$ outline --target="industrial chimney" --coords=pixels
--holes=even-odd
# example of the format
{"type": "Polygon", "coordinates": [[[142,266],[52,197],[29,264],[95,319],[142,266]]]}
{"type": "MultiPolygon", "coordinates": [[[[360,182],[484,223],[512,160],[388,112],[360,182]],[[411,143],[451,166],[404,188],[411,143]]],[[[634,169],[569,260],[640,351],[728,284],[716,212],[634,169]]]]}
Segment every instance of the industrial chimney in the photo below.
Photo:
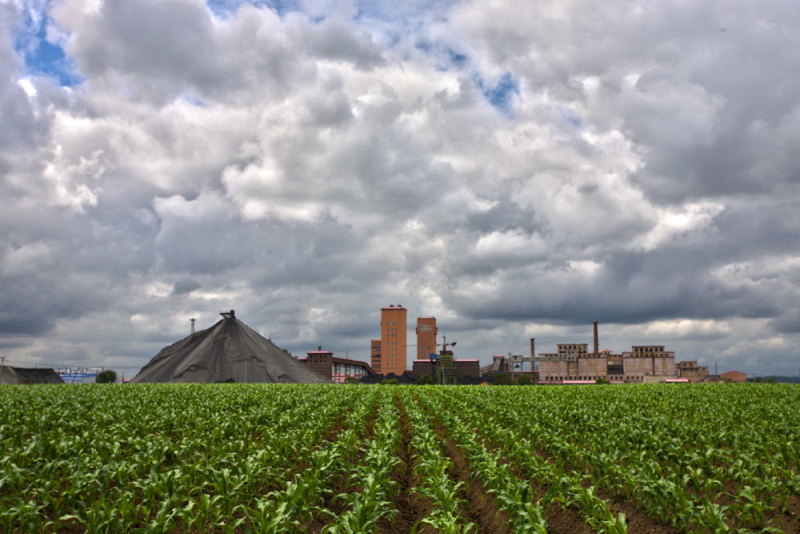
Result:
{"type": "Polygon", "coordinates": [[[598,322],[594,320],[593,324],[594,344],[594,354],[598,354],[599,352],[598,328],[598,322]]]}
{"type": "Polygon", "coordinates": [[[535,338],[531,338],[530,341],[530,353],[531,357],[535,357],[536,356],[535,351],[535,338]]]}

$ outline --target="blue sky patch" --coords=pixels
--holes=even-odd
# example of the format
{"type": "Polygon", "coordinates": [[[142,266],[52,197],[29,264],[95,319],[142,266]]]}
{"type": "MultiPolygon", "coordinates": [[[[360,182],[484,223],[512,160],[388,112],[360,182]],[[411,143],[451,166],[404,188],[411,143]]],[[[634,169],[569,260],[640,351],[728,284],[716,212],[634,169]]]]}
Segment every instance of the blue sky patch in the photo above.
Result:
{"type": "Polygon", "coordinates": [[[74,64],[66,55],[61,47],[42,39],[32,52],[26,53],[25,58],[26,68],[33,73],[50,77],[56,78],[61,86],[66,86],[70,87],[80,83],[82,79],[74,70],[74,64]]]}
{"type": "Polygon", "coordinates": [[[37,76],[45,76],[57,79],[60,85],[70,87],[81,83],[82,79],[75,71],[74,64],[66,54],[61,46],[47,41],[46,36],[47,20],[38,23],[26,15],[22,22],[22,28],[15,37],[15,49],[24,59],[26,71],[37,76]]]}
{"type": "Polygon", "coordinates": [[[514,94],[519,94],[518,82],[512,77],[511,73],[507,72],[500,79],[496,85],[488,87],[482,78],[478,77],[476,83],[485,97],[493,106],[507,114],[511,114],[511,100],[514,94]]]}
{"type": "Polygon", "coordinates": [[[302,11],[301,2],[293,0],[208,0],[207,4],[209,8],[214,14],[223,18],[232,13],[238,10],[241,5],[246,4],[257,6],[266,6],[273,10],[282,18],[288,13],[302,11]]]}

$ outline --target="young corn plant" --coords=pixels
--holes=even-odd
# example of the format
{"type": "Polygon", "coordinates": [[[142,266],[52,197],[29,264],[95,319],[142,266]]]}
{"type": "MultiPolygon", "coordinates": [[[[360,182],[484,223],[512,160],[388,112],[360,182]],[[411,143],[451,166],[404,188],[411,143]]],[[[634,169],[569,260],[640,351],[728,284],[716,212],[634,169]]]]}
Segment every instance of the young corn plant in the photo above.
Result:
{"type": "Polygon", "coordinates": [[[398,427],[399,416],[392,402],[393,397],[385,394],[381,399],[378,417],[374,424],[374,438],[363,446],[364,457],[360,464],[354,467],[354,471],[349,479],[350,485],[360,489],[352,493],[339,495],[345,502],[347,509],[337,517],[334,523],[322,531],[330,534],[363,532],[375,532],[379,521],[383,518],[392,519],[398,512],[392,503],[397,484],[391,477],[392,470],[401,461],[394,453],[400,439],[398,427]]]}
{"type": "Polygon", "coordinates": [[[420,482],[411,491],[432,501],[432,511],[428,516],[421,519],[413,526],[413,533],[421,527],[428,526],[442,533],[468,533],[476,530],[476,525],[464,519],[459,509],[464,501],[458,494],[463,486],[462,482],[455,483],[449,473],[452,468],[452,462],[444,455],[444,443],[430,427],[430,422],[410,396],[405,396],[404,402],[413,432],[411,445],[415,461],[413,470],[420,482]]]}

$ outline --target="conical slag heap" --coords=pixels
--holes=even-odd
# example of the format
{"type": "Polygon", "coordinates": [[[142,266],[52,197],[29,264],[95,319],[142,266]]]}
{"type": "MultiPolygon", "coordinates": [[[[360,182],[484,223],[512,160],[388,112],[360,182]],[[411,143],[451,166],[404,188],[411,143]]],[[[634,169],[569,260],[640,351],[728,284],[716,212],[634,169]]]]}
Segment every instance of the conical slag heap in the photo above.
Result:
{"type": "Polygon", "coordinates": [[[223,315],[223,319],[208,329],[199,331],[160,351],[139,373],[131,382],[180,382],[203,383],[230,382],[265,383],[330,383],[331,381],[312,370],[237,319],[232,311],[223,315]]]}

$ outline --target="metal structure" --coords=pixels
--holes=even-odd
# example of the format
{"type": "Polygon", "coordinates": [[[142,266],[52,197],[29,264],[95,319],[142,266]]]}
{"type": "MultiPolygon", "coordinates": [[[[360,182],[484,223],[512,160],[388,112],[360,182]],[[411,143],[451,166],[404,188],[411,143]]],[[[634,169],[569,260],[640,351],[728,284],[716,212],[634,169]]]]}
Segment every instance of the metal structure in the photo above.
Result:
{"type": "Polygon", "coordinates": [[[429,354],[434,372],[433,375],[434,383],[441,385],[454,385],[458,383],[457,372],[452,350],[448,350],[447,346],[454,347],[457,342],[447,343],[445,335],[443,338],[442,349],[438,355],[433,353],[429,354]]]}

